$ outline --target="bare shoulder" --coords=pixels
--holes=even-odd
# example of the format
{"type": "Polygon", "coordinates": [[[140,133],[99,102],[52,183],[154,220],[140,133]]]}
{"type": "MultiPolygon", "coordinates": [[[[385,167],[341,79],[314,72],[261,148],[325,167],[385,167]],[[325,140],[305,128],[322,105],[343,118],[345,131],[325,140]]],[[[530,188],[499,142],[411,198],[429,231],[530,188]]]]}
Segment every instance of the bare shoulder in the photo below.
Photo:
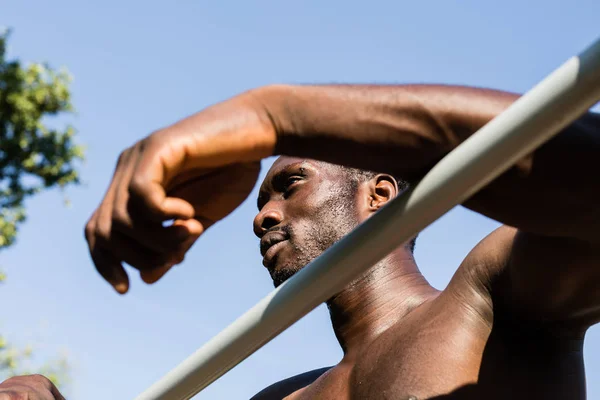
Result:
{"type": "Polygon", "coordinates": [[[543,236],[507,226],[502,226],[487,236],[468,254],[453,277],[446,291],[450,297],[491,325],[493,321],[514,322],[523,329],[532,328],[554,331],[563,335],[577,337],[590,326],[600,321],[600,246],[577,239],[561,237],[543,236]]]}
{"type": "Polygon", "coordinates": [[[264,389],[251,398],[251,400],[280,400],[301,389],[306,387],[316,381],[319,377],[332,368],[333,367],[325,367],[300,374],[286,379],[273,384],[264,389]]]}
{"type": "Polygon", "coordinates": [[[495,306],[494,300],[504,286],[510,258],[512,245],[517,234],[517,229],[506,226],[501,226],[478,243],[465,258],[457,270],[444,293],[454,300],[474,316],[482,320],[491,327],[494,318],[495,306]]]}

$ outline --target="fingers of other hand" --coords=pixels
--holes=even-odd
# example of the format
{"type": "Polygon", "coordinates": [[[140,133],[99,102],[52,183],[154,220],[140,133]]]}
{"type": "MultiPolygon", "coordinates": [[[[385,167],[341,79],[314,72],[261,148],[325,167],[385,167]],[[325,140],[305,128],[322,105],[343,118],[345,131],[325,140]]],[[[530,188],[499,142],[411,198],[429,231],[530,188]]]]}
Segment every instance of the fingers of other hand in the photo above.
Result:
{"type": "Polygon", "coordinates": [[[21,400],[25,399],[30,400],[65,400],[65,399],[53,383],[48,379],[41,375],[25,375],[10,378],[0,384],[0,400],[21,400]]]}

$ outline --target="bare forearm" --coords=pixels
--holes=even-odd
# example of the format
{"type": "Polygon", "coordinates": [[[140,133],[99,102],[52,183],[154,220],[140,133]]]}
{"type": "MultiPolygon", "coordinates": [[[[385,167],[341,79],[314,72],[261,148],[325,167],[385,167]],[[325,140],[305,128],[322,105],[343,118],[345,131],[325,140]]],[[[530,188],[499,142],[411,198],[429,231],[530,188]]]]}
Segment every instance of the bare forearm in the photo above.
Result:
{"type": "MultiPolygon", "coordinates": [[[[270,115],[278,135],[275,153],[316,159],[394,174],[410,181],[420,178],[433,164],[514,102],[519,95],[499,91],[463,87],[426,85],[388,86],[333,85],[329,86],[276,86],[260,89],[258,97],[270,115]]],[[[590,114],[581,119],[470,199],[465,206],[506,224],[541,234],[576,236],[586,238],[596,235],[600,217],[596,211],[600,193],[598,180],[586,177],[587,173],[596,175],[600,168],[599,118],[590,114]]]]}
{"type": "Polygon", "coordinates": [[[258,90],[258,97],[273,120],[278,136],[276,154],[306,157],[372,170],[393,173],[409,180],[418,178],[438,160],[506,108],[519,96],[513,94],[492,90],[453,86],[429,85],[398,85],[394,86],[354,85],[333,85],[329,86],[273,86],[258,90]]]}

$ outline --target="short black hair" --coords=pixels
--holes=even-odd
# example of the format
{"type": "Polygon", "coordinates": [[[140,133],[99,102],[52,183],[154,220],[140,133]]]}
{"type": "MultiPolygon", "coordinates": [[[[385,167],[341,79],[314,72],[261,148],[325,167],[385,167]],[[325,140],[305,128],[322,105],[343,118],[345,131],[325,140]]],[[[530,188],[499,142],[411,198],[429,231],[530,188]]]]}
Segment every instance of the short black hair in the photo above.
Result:
{"type": "MultiPolygon", "coordinates": [[[[359,169],[346,166],[338,165],[344,172],[352,181],[352,186],[356,188],[358,187],[358,184],[365,182],[374,178],[381,173],[372,171],[359,169]]],[[[393,176],[398,186],[400,194],[410,187],[410,183],[399,177],[393,176]]],[[[418,234],[407,243],[407,246],[412,253],[414,253],[416,242],[418,234]]]]}

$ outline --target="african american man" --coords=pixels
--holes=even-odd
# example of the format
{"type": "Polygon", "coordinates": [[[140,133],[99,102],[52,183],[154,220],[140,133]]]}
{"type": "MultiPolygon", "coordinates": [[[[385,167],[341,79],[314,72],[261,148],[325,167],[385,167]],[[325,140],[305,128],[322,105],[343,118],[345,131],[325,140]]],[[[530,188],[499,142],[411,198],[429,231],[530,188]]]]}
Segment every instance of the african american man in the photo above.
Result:
{"type": "MultiPolygon", "coordinates": [[[[443,291],[434,290],[420,273],[412,256],[412,243],[400,247],[328,301],[333,328],[345,355],[334,367],[313,371],[275,384],[256,395],[255,399],[585,399],[585,378],[582,348],[586,330],[600,320],[600,122],[597,114],[587,113],[462,204],[505,225],[481,241],[459,265],[447,265],[457,272],[443,291]]],[[[250,193],[258,176],[261,158],[281,154],[261,186],[254,229],[261,240],[263,259],[276,285],[281,283],[400,193],[406,183],[416,182],[441,158],[513,103],[519,95],[493,90],[441,85],[355,85],[299,86],[275,85],[252,90],[213,106],[150,135],[122,153],[106,196],[86,226],[86,236],[97,271],[120,293],[128,291],[129,279],[121,263],[133,265],[148,284],[160,279],[173,265],[181,262],[188,249],[207,228],[233,211],[250,193]],[[173,225],[163,226],[162,221],[174,219],[173,225]]]]}

